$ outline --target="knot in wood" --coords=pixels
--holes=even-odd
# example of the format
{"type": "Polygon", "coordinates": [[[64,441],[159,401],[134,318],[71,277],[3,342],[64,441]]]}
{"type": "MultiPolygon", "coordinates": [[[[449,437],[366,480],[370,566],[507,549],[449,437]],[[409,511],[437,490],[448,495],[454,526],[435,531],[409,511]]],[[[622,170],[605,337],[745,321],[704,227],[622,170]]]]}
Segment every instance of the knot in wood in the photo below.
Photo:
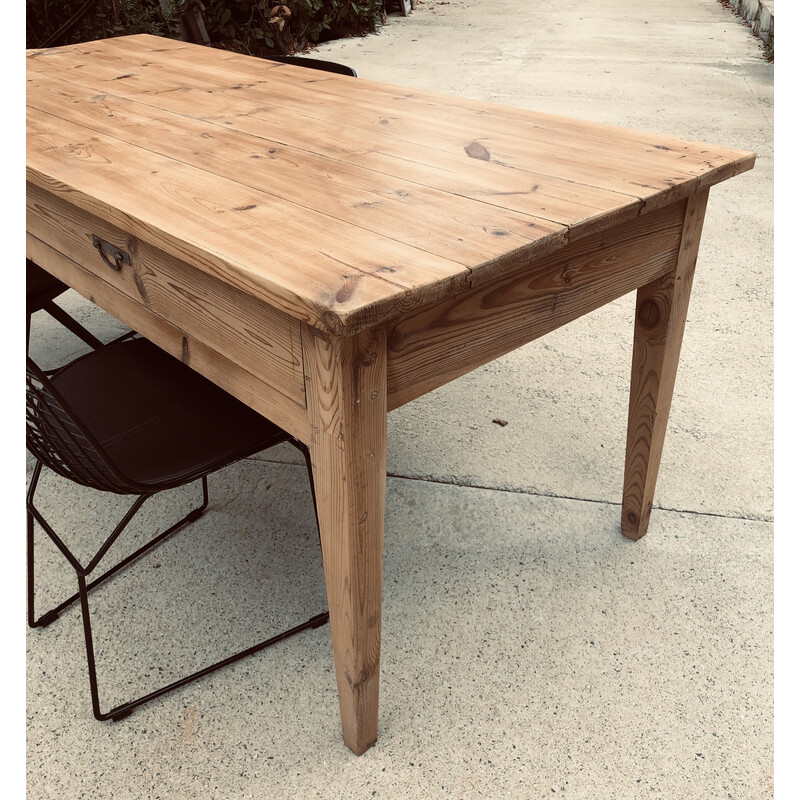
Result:
{"type": "Polygon", "coordinates": [[[489,150],[477,141],[473,141],[463,148],[467,155],[471,158],[485,161],[489,161],[491,157],[489,150]]]}
{"type": "Polygon", "coordinates": [[[346,670],[345,673],[345,679],[353,691],[360,691],[365,684],[370,680],[372,674],[372,670],[366,667],[359,672],[358,676],[354,679],[350,672],[346,670]]]}
{"type": "Polygon", "coordinates": [[[325,328],[329,333],[335,336],[341,335],[344,328],[343,322],[336,313],[329,310],[322,313],[322,321],[325,328]]]}
{"type": "Polygon", "coordinates": [[[655,329],[661,324],[663,317],[663,310],[658,301],[652,298],[648,298],[641,304],[637,310],[637,320],[640,326],[647,330],[651,330],[655,329]]]}

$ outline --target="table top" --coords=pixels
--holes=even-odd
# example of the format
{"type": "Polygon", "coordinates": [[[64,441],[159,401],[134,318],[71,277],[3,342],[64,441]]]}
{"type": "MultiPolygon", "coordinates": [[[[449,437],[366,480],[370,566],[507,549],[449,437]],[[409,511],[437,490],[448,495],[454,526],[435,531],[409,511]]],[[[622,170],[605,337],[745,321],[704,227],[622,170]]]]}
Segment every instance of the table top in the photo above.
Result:
{"type": "Polygon", "coordinates": [[[753,153],[296,67],[150,35],[137,35],[27,52],[27,180],[313,326],[345,336],[475,286],[589,235],[676,201],[753,167],[753,153]]]}

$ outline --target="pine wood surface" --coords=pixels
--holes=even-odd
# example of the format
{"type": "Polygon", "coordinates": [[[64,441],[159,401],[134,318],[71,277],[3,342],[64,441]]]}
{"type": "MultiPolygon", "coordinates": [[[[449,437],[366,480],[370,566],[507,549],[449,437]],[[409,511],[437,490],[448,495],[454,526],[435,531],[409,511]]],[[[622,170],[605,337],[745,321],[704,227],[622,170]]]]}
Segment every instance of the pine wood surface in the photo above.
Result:
{"type": "Polygon", "coordinates": [[[754,154],[373,82],[308,70],[144,34],[28,53],[28,179],[180,259],[186,260],[309,324],[340,335],[390,320],[408,310],[453,296],[579,238],[676,201],[752,166],[754,154]]]}
{"type": "Polygon", "coordinates": [[[654,497],[656,481],[664,442],[702,230],[708,198],[708,190],[699,193],[688,200],[681,233],[677,262],[671,272],[639,287],[637,294],[624,483],[621,522],[621,530],[626,537],[637,540],[646,534],[654,497]]]}
{"type": "Polygon", "coordinates": [[[319,519],[344,742],[357,754],[364,753],[377,739],[382,589],[382,569],[386,480],[386,350],[385,331],[379,328],[348,337],[329,337],[304,325],[303,340],[309,392],[310,449],[318,508],[323,509],[319,519]]]}
{"type": "Polygon", "coordinates": [[[478,285],[453,298],[409,313],[388,325],[388,402],[391,410],[434,389],[645,284],[673,271],[677,262],[686,201],[681,201],[615,227],[612,236],[602,231],[567,245],[562,250],[535,261],[532,266],[478,285]]]}

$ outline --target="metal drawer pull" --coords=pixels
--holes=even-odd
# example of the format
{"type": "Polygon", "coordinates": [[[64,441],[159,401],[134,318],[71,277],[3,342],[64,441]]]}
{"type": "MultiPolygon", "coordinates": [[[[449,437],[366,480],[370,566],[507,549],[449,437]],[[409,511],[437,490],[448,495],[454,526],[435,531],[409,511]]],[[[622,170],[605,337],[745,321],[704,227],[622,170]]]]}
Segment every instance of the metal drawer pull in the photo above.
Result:
{"type": "Polygon", "coordinates": [[[120,271],[123,264],[131,267],[131,260],[129,254],[119,248],[95,235],[97,234],[92,234],[92,240],[93,246],[97,249],[103,260],[108,266],[116,271],[120,271]]]}

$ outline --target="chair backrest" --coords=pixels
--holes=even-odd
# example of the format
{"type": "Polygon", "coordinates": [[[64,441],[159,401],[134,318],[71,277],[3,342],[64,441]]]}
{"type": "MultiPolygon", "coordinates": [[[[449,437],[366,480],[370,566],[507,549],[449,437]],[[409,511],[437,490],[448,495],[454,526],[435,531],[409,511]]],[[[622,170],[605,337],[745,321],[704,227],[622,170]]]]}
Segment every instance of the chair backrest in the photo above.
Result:
{"type": "Polygon", "coordinates": [[[339,63],[298,56],[279,56],[267,56],[268,60],[321,70],[333,73],[357,77],[356,71],[348,66],[339,63]]]}
{"type": "Polygon", "coordinates": [[[53,385],[45,373],[28,357],[26,361],[26,445],[31,454],[53,471],[77,483],[96,489],[124,494],[141,494],[141,489],[132,484],[115,467],[101,446],[53,385]]]}
{"type": "Polygon", "coordinates": [[[28,258],[26,260],[26,302],[27,314],[33,313],[44,308],[46,304],[59,295],[67,291],[69,287],[58,279],[51,275],[28,258]]]}

